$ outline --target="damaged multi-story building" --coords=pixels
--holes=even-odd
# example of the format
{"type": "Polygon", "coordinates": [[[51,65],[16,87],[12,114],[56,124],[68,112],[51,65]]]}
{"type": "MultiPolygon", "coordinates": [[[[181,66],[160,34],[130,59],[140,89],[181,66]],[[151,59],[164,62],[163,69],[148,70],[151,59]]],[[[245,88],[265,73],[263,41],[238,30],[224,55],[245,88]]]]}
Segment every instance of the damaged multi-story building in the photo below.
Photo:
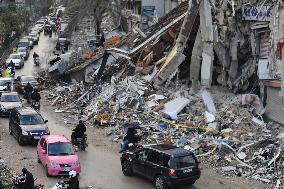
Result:
{"type": "Polygon", "coordinates": [[[284,13],[282,1],[274,1],[270,0],[258,1],[249,1],[205,0],[201,1],[193,0],[188,2],[189,6],[187,13],[173,51],[171,55],[155,77],[154,84],[158,86],[174,78],[174,75],[179,75],[180,79],[184,79],[191,83],[192,92],[201,87],[210,88],[211,85],[221,85],[229,88],[236,93],[245,91],[251,93],[258,93],[262,98],[263,102],[266,106],[266,115],[277,122],[284,123],[283,112],[283,89],[280,91],[282,85],[281,80],[281,76],[284,69],[281,69],[282,60],[283,38],[283,34],[284,30],[283,25],[284,13]],[[198,30],[193,30],[192,22],[195,28],[199,24],[198,30]],[[195,18],[196,13],[199,18],[196,22],[195,18]]]}
{"type": "MultiPolygon", "coordinates": [[[[273,120],[284,124],[283,111],[284,111],[283,94],[284,83],[281,78],[284,69],[282,65],[284,40],[284,3],[280,0],[264,0],[260,1],[254,0],[190,0],[184,2],[180,1],[178,6],[165,15],[159,18],[157,23],[148,28],[129,32],[127,35],[122,34],[120,43],[113,46],[105,46],[106,52],[123,54],[126,59],[120,58],[115,63],[126,64],[130,62],[131,67],[135,67],[135,74],[146,76],[148,81],[152,82],[156,88],[168,86],[173,82],[177,81],[191,87],[192,93],[202,88],[209,88],[213,85],[218,85],[230,89],[235,93],[253,93],[260,96],[266,108],[265,112],[267,116],[273,120]]],[[[99,68],[99,62],[103,62],[103,52],[97,55],[94,60],[86,62],[86,69],[95,62],[99,68]]],[[[95,71],[97,67],[92,67],[91,72],[98,73],[104,70],[95,71]]],[[[133,7],[139,7],[136,11],[141,10],[139,2],[133,7]]],[[[109,59],[107,65],[114,61],[109,59]]]]}

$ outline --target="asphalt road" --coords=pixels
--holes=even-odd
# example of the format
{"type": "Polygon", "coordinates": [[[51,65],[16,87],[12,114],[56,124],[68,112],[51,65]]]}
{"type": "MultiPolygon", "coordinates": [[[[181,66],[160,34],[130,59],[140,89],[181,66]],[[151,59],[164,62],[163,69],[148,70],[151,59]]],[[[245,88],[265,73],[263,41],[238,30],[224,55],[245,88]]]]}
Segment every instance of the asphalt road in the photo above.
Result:
{"type": "MultiPolygon", "coordinates": [[[[140,177],[135,176],[131,177],[125,177],[121,172],[119,157],[120,154],[101,149],[90,144],[85,152],[79,152],[79,156],[82,167],[82,172],[80,175],[80,186],[91,185],[95,188],[112,189],[154,189],[153,183],[140,177]]],[[[26,167],[33,172],[34,176],[37,177],[37,183],[42,183],[48,188],[54,185],[60,178],[46,178],[44,169],[42,165],[36,162],[36,149],[34,145],[19,146],[14,137],[8,135],[8,119],[4,118],[0,118],[0,124],[1,130],[6,134],[7,139],[0,144],[8,146],[7,152],[16,156],[6,158],[6,161],[13,166],[17,165],[16,170],[21,171],[22,167],[26,167]],[[23,156],[21,158],[17,156],[23,156]]],[[[42,69],[46,68],[46,60],[51,55],[54,48],[55,47],[56,37],[50,38],[41,33],[39,44],[31,50],[29,59],[25,62],[25,66],[21,69],[16,71],[16,76],[34,74],[42,69]],[[33,64],[32,55],[34,51],[38,53],[40,57],[41,63],[41,67],[35,67],[33,64]]],[[[200,180],[197,181],[195,185],[181,188],[179,189],[205,189],[216,188],[220,189],[237,188],[258,188],[256,187],[243,187],[245,186],[250,186],[246,184],[243,179],[231,180],[233,179],[223,178],[215,174],[215,172],[211,170],[205,170],[200,180]]],[[[51,131],[51,134],[61,134],[70,137],[71,133],[71,129],[65,126],[59,114],[54,113],[50,107],[44,105],[42,101],[41,112],[44,118],[49,120],[48,125],[51,131]]],[[[0,155],[5,156],[5,153],[0,155]]]]}

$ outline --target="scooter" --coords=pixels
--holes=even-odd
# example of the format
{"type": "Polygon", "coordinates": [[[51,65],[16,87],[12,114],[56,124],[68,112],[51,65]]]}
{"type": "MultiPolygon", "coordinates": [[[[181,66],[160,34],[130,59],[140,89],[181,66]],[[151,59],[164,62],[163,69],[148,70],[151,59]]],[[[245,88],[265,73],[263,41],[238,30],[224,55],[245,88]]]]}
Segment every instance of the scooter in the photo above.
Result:
{"type": "Polygon", "coordinates": [[[39,57],[36,57],[34,60],[34,64],[35,66],[39,66],[40,65],[40,61],[39,57]]]}
{"type": "MultiPolygon", "coordinates": [[[[51,188],[52,189],[67,189],[68,187],[68,181],[61,181],[63,180],[59,181],[59,182],[55,184],[56,185],[51,188]]],[[[83,188],[81,189],[91,189],[94,187],[90,186],[87,186],[83,188]]]]}
{"type": "Polygon", "coordinates": [[[85,151],[85,150],[88,146],[87,141],[87,136],[85,133],[85,135],[81,137],[77,137],[75,140],[74,142],[73,140],[73,145],[77,146],[80,150],[85,151]]]}
{"type": "Polygon", "coordinates": [[[36,100],[32,100],[31,107],[36,110],[39,111],[40,109],[40,102],[34,101],[36,100]]]}

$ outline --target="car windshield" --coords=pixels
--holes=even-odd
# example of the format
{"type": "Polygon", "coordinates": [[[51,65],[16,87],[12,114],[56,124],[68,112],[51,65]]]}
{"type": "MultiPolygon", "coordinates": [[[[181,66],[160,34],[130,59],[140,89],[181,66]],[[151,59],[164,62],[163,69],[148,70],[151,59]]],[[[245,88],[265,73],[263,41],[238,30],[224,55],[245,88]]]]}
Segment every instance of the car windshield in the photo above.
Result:
{"type": "Polygon", "coordinates": [[[37,82],[36,78],[32,76],[30,77],[24,77],[20,78],[22,79],[22,82],[37,82]]]}
{"type": "Polygon", "coordinates": [[[21,59],[21,56],[16,54],[12,54],[11,56],[10,54],[10,59],[21,59]]]}
{"type": "Polygon", "coordinates": [[[2,95],[1,98],[1,102],[20,102],[20,99],[18,95],[2,95]]]}
{"type": "Polygon", "coordinates": [[[41,115],[37,114],[32,114],[30,115],[22,115],[20,118],[20,125],[31,125],[44,124],[44,121],[41,115]]]}
{"type": "Polygon", "coordinates": [[[0,86],[7,86],[9,83],[11,86],[12,82],[11,80],[0,80],[0,86]]]}
{"type": "Polygon", "coordinates": [[[48,144],[48,155],[51,156],[64,156],[73,155],[75,154],[71,143],[62,142],[58,142],[56,143],[52,143],[48,144]]]}
{"type": "Polygon", "coordinates": [[[22,48],[20,48],[19,47],[18,52],[26,52],[26,49],[22,48]]]}
{"type": "Polygon", "coordinates": [[[196,165],[195,157],[194,159],[193,155],[187,155],[189,156],[178,157],[174,158],[174,166],[176,169],[180,169],[194,166],[196,165]]]}

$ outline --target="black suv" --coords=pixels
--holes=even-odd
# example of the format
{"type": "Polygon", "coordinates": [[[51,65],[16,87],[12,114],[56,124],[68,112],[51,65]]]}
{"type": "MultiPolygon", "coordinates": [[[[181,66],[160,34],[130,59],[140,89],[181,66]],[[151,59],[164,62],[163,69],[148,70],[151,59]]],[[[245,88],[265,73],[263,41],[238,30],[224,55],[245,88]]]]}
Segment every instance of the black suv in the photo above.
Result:
{"type": "Polygon", "coordinates": [[[22,145],[26,142],[38,141],[40,139],[41,135],[47,135],[51,134],[46,124],[48,120],[44,120],[40,114],[36,111],[29,107],[25,107],[27,108],[15,108],[11,111],[9,119],[9,132],[10,134],[15,136],[18,141],[19,144],[22,145]]]}
{"type": "Polygon", "coordinates": [[[121,157],[121,161],[122,171],[125,176],[131,176],[134,172],[149,179],[154,181],[155,185],[157,189],[166,189],[173,186],[178,185],[191,185],[195,183],[200,177],[201,172],[198,166],[198,162],[196,158],[192,152],[172,145],[160,144],[162,145],[153,145],[145,146],[135,151],[127,151],[123,153],[121,157]]]}

